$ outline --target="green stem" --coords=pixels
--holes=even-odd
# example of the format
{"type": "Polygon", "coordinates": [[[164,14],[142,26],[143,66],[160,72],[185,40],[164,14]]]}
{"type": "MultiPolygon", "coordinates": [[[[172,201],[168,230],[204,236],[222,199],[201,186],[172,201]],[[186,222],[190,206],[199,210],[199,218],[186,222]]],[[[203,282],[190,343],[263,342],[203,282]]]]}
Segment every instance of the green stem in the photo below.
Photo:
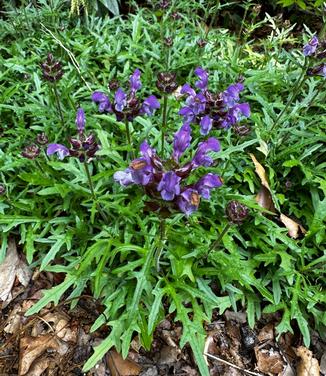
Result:
{"type": "Polygon", "coordinates": [[[133,160],[135,157],[132,144],[130,131],[129,122],[126,118],[125,122],[126,130],[126,136],[128,144],[131,150],[131,153],[133,160]]]}
{"type": "Polygon", "coordinates": [[[53,84],[53,89],[56,101],[57,107],[59,114],[61,122],[62,128],[63,130],[65,124],[63,114],[60,103],[58,91],[57,86],[55,81],[53,84]]]}
{"type": "Polygon", "coordinates": [[[92,181],[90,172],[86,160],[83,162],[84,166],[88,181],[90,189],[92,196],[93,199],[96,204],[97,208],[103,219],[107,224],[108,222],[108,218],[104,212],[100,204],[97,199],[97,196],[95,192],[93,183],[92,181]]]}
{"type": "Polygon", "coordinates": [[[295,99],[305,80],[306,67],[307,63],[305,62],[308,60],[305,60],[304,65],[302,68],[302,70],[301,74],[298,79],[295,85],[291,96],[283,109],[279,114],[270,130],[270,136],[272,132],[276,127],[279,123],[283,115],[287,110],[292,103],[294,99],[295,99]]]}
{"type": "Polygon", "coordinates": [[[88,165],[85,159],[84,164],[84,166],[88,181],[89,185],[93,200],[96,202],[97,202],[97,197],[94,188],[93,183],[91,177],[91,176],[88,165]]]}
{"type": "Polygon", "coordinates": [[[161,138],[161,155],[163,159],[164,157],[164,146],[165,136],[167,121],[167,96],[168,95],[164,94],[163,101],[163,112],[162,119],[161,138]]]}
{"type": "Polygon", "coordinates": [[[209,250],[208,253],[209,253],[215,249],[217,248],[224,236],[228,231],[232,225],[230,222],[228,222],[217,239],[212,245],[209,250]]]}
{"type": "Polygon", "coordinates": [[[155,254],[155,263],[157,272],[160,272],[160,259],[163,249],[165,237],[165,231],[166,233],[165,226],[165,219],[161,218],[160,219],[160,233],[159,244],[157,248],[157,250],[155,254]]]}

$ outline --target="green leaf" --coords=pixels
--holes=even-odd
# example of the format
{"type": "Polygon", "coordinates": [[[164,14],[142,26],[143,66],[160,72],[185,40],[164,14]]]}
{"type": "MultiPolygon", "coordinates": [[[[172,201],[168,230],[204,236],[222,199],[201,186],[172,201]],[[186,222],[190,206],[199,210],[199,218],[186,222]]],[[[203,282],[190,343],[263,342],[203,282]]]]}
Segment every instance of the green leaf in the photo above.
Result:
{"type": "Polygon", "coordinates": [[[77,277],[70,274],[67,274],[65,280],[60,284],[48,290],[45,290],[44,293],[43,297],[35,304],[25,313],[26,316],[30,316],[38,312],[49,303],[53,301],[56,306],[62,296],[69,288],[71,286],[76,282],[77,277]]]}

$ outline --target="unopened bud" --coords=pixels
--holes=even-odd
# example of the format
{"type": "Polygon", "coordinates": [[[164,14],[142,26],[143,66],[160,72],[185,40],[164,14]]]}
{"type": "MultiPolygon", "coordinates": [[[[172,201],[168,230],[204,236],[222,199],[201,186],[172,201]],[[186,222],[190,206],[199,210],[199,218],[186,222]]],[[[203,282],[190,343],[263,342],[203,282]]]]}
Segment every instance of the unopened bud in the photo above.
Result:
{"type": "Polygon", "coordinates": [[[249,211],[247,207],[239,202],[234,200],[233,200],[228,203],[228,204],[226,208],[226,214],[230,222],[240,225],[247,217],[249,213],[249,211]]]}
{"type": "Polygon", "coordinates": [[[22,155],[26,158],[31,159],[35,159],[40,154],[40,150],[38,146],[34,144],[26,146],[24,149],[23,148],[22,155]]]}

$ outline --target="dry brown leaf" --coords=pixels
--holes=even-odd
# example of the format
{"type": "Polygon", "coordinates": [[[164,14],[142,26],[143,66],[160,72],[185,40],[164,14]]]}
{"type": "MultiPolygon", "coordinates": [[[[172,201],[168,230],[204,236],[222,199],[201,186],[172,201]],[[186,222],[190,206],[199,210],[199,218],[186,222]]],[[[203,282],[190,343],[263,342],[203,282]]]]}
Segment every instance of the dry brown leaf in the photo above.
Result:
{"type": "Polygon", "coordinates": [[[12,290],[16,277],[23,286],[27,286],[31,277],[31,272],[27,265],[20,259],[17,253],[16,245],[14,239],[9,239],[5,260],[0,265],[0,299],[7,304],[12,300],[12,290]]]}
{"type": "Polygon", "coordinates": [[[320,360],[320,372],[326,375],[326,353],[325,351],[320,360]]]}
{"type": "Polygon", "coordinates": [[[300,358],[301,358],[299,363],[297,367],[297,376],[318,376],[320,375],[320,371],[319,364],[317,359],[313,358],[312,352],[305,347],[301,346],[296,349],[295,350],[296,355],[300,358]]]}
{"type": "Polygon", "coordinates": [[[156,362],[161,365],[165,364],[170,365],[177,362],[180,356],[181,352],[181,351],[179,348],[171,346],[163,346],[160,352],[158,361],[156,362]]]}
{"type": "Polygon", "coordinates": [[[19,368],[19,376],[26,375],[30,368],[33,362],[46,351],[51,349],[57,351],[60,355],[64,355],[68,350],[68,346],[63,342],[56,338],[51,334],[47,334],[36,337],[29,336],[27,337],[22,337],[20,340],[19,368]]]}
{"type": "Polygon", "coordinates": [[[281,222],[285,225],[288,230],[288,232],[289,236],[295,239],[299,238],[298,237],[301,233],[305,235],[306,231],[303,227],[303,226],[283,214],[281,214],[280,217],[281,222]]]}
{"type": "Polygon", "coordinates": [[[267,374],[271,376],[276,375],[277,375],[283,371],[284,367],[284,362],[282,357],[280,353],[272,348],[268,350],[266,349],[261,349],[257,346],[254,348],[257,361],[257,366],[259,370],[259,371],[267,374]]]}
{"type": "Polygon", "coordinates": [[[274,339],[274,326],[272,323],[268,323],[270,324],[265,325],[260,331],[257,337],[258,341],[261,342],[269,341],[274,339]]]}
{"type": "Polygon", "coordinates": [[[262,185],[268,189],[270,192],[270,188],[264,167],[259,163],[254,155],[250,153],[251,154],[249,154],[255,166],[255,170],[261,181],[262,185]]]}
{"type": "Polygon", "coordinates": [[[140,374],[141,368],[138,364],[128,359],[123,359],[121,355],[115,350],[111,350],[106,354],[107,359],[107,363],[112,376],[136,376],[140,374]]]}
{"type": "Polygon", "coordinates": [[[3,330],[7,333],[9,334],[13,334],[17,333],[20,329],[22,322],[22,309],[21,307],[18,303],[12,310],[9,315],[6,321],[6,325],[3,330]]]}
{"type": "Polygon", "coordinates": [[[29,370],[25,375],[26,376],[41,376],[45,370],[49,367],[50,363],[54,360],[49,357],[45,356],[43,356],[35,361],[32,365],[29,370]]]}
{"type": "Polygon", "coordinates": [[[271,212],[276,213],[276,211],[272,198],[270,191],[264,186],[262,185],[255,199],[258,204],[259,205],[267,210],[271,212]]]}

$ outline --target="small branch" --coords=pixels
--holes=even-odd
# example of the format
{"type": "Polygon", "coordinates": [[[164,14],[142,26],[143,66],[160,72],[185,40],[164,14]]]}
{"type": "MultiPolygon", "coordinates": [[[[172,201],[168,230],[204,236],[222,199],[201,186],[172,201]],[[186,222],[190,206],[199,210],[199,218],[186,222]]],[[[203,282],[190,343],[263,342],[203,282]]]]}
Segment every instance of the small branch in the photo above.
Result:
{"type": "Polygon", "coordinates": [[[239,370],[245,373],[256,376],[263,376],[262,374],[246,370],[229,362],[224,360],[220,358],[207,353],[204,353],[204,355],[210,358],[220,362],[234,368],[239,370]]]}

